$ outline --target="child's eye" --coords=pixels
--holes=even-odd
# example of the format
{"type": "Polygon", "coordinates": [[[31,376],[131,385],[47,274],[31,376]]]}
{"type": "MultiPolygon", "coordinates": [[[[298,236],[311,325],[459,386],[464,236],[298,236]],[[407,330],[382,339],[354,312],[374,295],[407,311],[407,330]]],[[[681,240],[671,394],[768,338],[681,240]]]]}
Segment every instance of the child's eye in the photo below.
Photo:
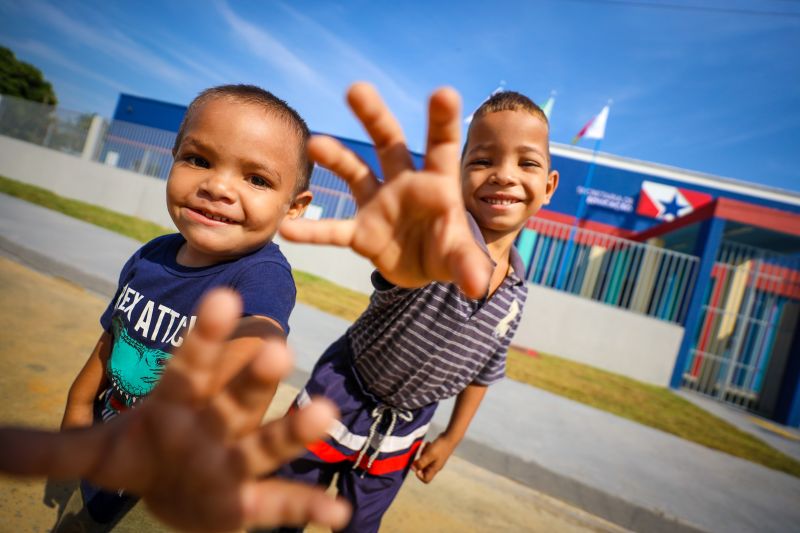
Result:
{"type": "Polygon", "coordinates": [[[184,158],[186,162],[193,166],[204,168],[209,168],[210,166],[209,162],[204,158],[197,156],[191,155],[184,158]]]}
{"type": "Polygon", "coordinates": [[[482,167],[486,167],[490,165],[491,164],[490,160],[486,159],[476,159],[469,162],[469,166],[482,167]]]}
{"type": "Polygon", "coordinates": [[[534,160],[524,160],[520,162],[520,166],[525,167],[531,167],[538,168],[542,166],[538,161],[534,160]]]}
{"type": "Polygon", "coordinates": [[[257,175],[248,176],[248,180],[250,184],[258,188],[269,188],[271,185],[269,181],[262,177],[257,175]]]}

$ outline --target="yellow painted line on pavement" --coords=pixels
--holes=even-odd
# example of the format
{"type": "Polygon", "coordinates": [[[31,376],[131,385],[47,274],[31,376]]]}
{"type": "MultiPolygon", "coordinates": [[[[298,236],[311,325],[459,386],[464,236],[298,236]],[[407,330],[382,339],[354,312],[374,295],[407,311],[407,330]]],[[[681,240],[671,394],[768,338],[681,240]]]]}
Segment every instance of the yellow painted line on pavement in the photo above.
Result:
{"type": "Polygon", "coordinates": [[[800,435],[793,432],[787,430],[780,426],[776,424],[771,423],[764,420],[753,417],[748,417],[752,422],[764,429],[788,439],[800,442],[800,435]]]}

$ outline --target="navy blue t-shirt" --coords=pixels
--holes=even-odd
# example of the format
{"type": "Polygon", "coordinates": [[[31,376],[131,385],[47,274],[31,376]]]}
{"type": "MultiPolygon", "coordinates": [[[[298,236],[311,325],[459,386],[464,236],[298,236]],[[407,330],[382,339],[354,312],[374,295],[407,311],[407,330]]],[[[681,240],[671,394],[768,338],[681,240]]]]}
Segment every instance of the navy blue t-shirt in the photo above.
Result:
{"type": "Polygon", "coordinates": [[[235,260],[206,267],[185,267],[176,262],[177,252],[186,241],[179,233],[156,238],[145,245],[130,258],[121,271],[115,296],[100,319],[101,325],[113,338],[113,349],[105,370],[111,386],[104,396],[104,418],[146,396],[159,379],[171,351],[181,345],[186,334],[196,323],[195,309],[202,295],[213,287],[230,287],[242,296],[244,316],[260,315],[275,320],[287,335],[289,331],[288,318],[295,304],[296,290],[290,266],[276,244],[270,242],[259,250],[235,260]]]}

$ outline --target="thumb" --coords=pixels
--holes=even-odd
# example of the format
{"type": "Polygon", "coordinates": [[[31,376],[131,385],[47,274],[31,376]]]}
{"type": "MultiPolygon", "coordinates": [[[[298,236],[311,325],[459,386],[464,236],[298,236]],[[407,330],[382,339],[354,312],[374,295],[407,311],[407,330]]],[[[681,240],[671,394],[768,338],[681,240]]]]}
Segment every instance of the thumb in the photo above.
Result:
{"type": "Polygon", "coordinates": [[[473,239],[469,238],[461,242],[447,257],[448,270],[453,273],[453,280],[469,298],[480,299],[487,295],[493,268],[490,258],[473,239]]]}
{"type": "Polygon", "coordinates": [[[412,465],[415,471],[419,471],[423,470],[435,461],[433,454],[430,454],[423,452],[421,456],[417,460],[416,459],[412,465]]]}
{"type": "Polygon", "coordinates": [[[85,477],[97,468],[98,458],[104,453],[100,450],[105,445],[112,430],[110,424],[86,428],[74,429],[61,432],[54,432],[32,429],[5,427],[0,428],[0,472],[21,476],[49,476],[55,479],[64,479],[85,477]]]}

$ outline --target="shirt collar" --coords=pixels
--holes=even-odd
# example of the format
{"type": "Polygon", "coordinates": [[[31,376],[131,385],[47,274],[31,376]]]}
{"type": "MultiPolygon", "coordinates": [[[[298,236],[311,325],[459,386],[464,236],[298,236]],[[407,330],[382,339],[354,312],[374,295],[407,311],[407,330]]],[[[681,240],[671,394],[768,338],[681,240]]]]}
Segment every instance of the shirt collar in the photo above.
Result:
{"type": "Polygon", "coordinates": [[[525,266],[515,246],[512,246],[510,253],[510,259],[511,271],[508,276],[513,280],[516,285],[520,285],[524,283],[525,266]]]}

